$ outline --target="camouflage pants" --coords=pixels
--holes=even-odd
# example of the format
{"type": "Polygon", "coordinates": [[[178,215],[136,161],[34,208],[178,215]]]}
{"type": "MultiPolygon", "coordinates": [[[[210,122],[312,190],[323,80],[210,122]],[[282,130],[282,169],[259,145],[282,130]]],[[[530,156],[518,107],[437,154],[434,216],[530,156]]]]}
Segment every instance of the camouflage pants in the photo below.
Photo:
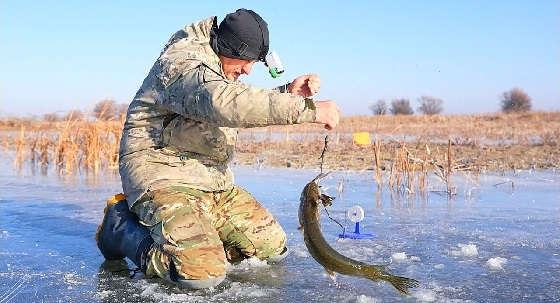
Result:
{"type": "Polygon", "coordinates": [[[225,275],[226,258],[231,261],[241,260],[247,256],[253,256],[263,259],[279,255],[284,249],[286,242],[286,236],[282,228],[270,213],[244,189],[236,186],[230,191],[210,193],[178,186],[148,192],[148,193],[134,204],[131,210],[138,215],[142,224],[147,225],[156,243],[149,252],[150,259],[146,272],[148,276],[156,275],[162,278],[174,280],[169,268],[173,267],[180,278],[192,280],[202,280],[225,275]]]}

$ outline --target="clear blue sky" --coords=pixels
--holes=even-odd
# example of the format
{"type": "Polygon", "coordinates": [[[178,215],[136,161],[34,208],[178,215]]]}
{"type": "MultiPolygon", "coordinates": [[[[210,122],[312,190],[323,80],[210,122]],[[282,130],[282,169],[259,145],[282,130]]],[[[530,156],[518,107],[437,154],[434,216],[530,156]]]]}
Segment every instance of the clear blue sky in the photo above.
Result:
{"type": "Polygon", "coordinates": [[[322,90],[315,99],[332,99],[339,102],[344,115],[369,114],[368,106],[381,98],[388,100],[399,97],[409,98],[415,109],[419,95],[430,95],[444,99],[445,113],[481,113],[498,111],[500,93],[516,86],[526,91],[533,99],[533,108],[539,110],[560,110],[560,1],[237,1],[233,3],[222,1],[13,1],[0,1],[0,115],[31,115],[73,109],[87,109],[100,99],[111,97],[122,104],[130,102],[166,41],[177,30],[187,24],[216,14],[220,21],[226,14],[240,7],[253,9],[269,23],[271,48],[278,52],[287,70],[280,79],[269,78],[263,65],[255,66],[251,75],[240,80],[263,87],[274,87],[305,73],[318,73],[322,80],[322,90]]]}

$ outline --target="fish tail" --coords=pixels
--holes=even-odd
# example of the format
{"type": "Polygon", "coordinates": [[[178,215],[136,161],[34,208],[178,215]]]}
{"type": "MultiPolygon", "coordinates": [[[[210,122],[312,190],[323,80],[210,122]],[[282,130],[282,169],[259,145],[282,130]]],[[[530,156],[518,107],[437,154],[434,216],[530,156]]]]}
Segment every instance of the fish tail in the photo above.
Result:
{"type": "Polygon", "coordinates": [[[362,276],[371,280],[374,281],[384,280],[392,284],[400,293],[408,295],[409,294],[408,289],[413,288],[419,286],[419,282],[417,280],[405,277],[395,276],[387,272],[385,266],[369,266],[364,269],[362,276]]]}
{"type": "Polygon", "coordinates": [[[386,280],[392,284],[400,293],[408,295],[409,294],[408,289],[417,287],[420,283],[418,281],[410,278],[389,275],[386,280]]]}

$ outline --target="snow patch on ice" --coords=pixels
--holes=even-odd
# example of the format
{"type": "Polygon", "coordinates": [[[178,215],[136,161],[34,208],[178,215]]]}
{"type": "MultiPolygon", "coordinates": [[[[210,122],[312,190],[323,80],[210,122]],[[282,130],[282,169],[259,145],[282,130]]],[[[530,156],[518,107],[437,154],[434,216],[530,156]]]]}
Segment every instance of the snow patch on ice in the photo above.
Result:
{"type": "Polygon", "coordinates": [[[152,299],[159,302],[200,302],[205,301],[206,297],[199,295],[204,293],[201,291],[196,291],[184,293],[170,293],[166,290],[164,285],[160,283],[149,282],[146,280],[137,280],[139,281],[133,285],[140,290],[140,296],[146,298],[152,299]]]}
{"type": "MultiPolygon", "coordinates": [[[[215,296],[211,299],[219,299],[227,301],[244,301],[237,299],[244,298],[254,298],[269,297],[274,294],[279,292],[275,289],[264,288],[251,283],[232,282],[227,288],[220,292],[217,292],[215,296]]],[[[210,301],[209,299],[204,301],[210,301]]]]}
{"type": "Polygon", "coordinates": [[[424,302],[434,302],[436,299],[436,294],[433,290],[425,289],[420,289],[415,291],[411,292],[411,296],[417,299],[417,301],[424,302]]]}
{"type": "Polygon", "coordinates": [[[236,264],[230,264],[228,263],[226,270],[229,271],[247,271],[251,269],[260,268],[265,268],[270,267],[266,260],[261,260],[255,257],[250,257],[252,258],[245,259],[240,262],[236,264]]]}
{"type": "Polygon", "coordinates": [[[310,257],[310,255],[306,249],[307,248],[303,249],[302,247],[294,247],[292,250],[292,254],[297,257],[300,258],[306,258],[310,257]]]}
{"type": "Polygon", "coordinates": [[[238,264],[238,266],[249,267],[258,267],[256,268],[264,267],[268,267],[270,266],[267,262],[266,260],[261,260],[255,257],[251,257],[242,261],[238,264]]]}
{"type": "Polygon", "coordinates": [[[334,248],[338,251],[343,255],[355,260],[359,261],[366,262],[376,255],[376,251],[374,248],[365,246],[360,243],[355,240],[347,239],[343,239],[344,241],[339,240],[337,244],[334,248]],[[353,242],[346,242],[348,241],[355,241],[353,242]]]}
{"type": "Polygon", "coordinates": [[[104,291],[100,291],[95,294],[96,297],[101,300],[107,299],[113,292],[108,290],[102,290],[104,291]]]}
{"type": "Polygon", "coordinates": [[[420,258],[416,256],[407,256],[406,252],[400,252],[392,254],[391,259],[394,261],[400,262],[413,261],[420,261],[420,258]]]}
{"type": "Polygon", "coordinates": [[[462,289],[460,288],[448,286],[443,286],[434,281],[433,281],[426,284],[425,285],[427,288],[412,289],[410,293],[411,297],[415,298],[417,302],[440,302],[453,303],[472,302],[474,301],[460,299],[449,297],[449,295],[454,296],[454,295],[462,292],[462,289]]]}
{"type": "Polygon", "coordinates": [[[478,255],[478,250],[476,245],[474,244],[464,244],[458,243],[457,248],[453,248],[450,253],[451,256],[455,256],[459,257],[460,256],[469,257],[473,257],[478,255]]]}
{"type": "Polygon", "coordinates": [[[496,257],[494,258],[490,258],[486,263],[486,264],[490,269],[495,270],[503,270],[503,264],[504,266],[507,262],[507,259],[505,258],[500,257],[496,257]]]}
{"type": "Polygon", "coordinates": [[[374,303],[381,302],[375,298],[364,295],[360,295],[356,297],[356,303],[374,303]]]}
{"type": "Polygon", "coordinates": [[[66,273],[64,274],[63,275],[63,282],[70,286],[69,287],[73,285],[84,285],[86,280],[75,273],[66,273]]]}
{"type": "Polygon", "coordinates": [[[141,296],[146,297],[155,297],[155,295],[160,294],[159,287],[160,286],[154,283],[145,283],[144,287],[140,288],[142,289],[142,292],[140,294],[141,296]]]}
{"type": "Polygon", "coordinates": [[[407,257],[406,253],[404,252],[400,252],[396,253],[393,253],[391,257],[393,261],[406,261],[407,257]]]}
{"type": "Polygon", "coordinates": [[[264,297],[268,295],[268,294],[265,290],[260,288],[255,288],[257,289],[253,289],[246,292],[246,295],[250,297],[264,297]]]}
{"type": "Polygon", "coordinates": [[[437,264],[433,267],[436,269],[442,269],[446,266],[443,264],[437,264]]]}

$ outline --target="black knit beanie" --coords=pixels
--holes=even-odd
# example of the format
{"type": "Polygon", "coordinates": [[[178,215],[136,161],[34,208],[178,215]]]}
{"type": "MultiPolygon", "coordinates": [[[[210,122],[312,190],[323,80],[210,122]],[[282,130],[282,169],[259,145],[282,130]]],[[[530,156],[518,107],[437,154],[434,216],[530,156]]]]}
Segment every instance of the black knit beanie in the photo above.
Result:
{"type": "Polygon", "coordinates": [[[210,42],[215,52],[226,57],[247,60],[256,60],[264,61],[269,49],[269,34],[267,24],[258,14],[251,10],[243,9],[239,9],[235,12],[227,15],[217,28],[214,26],[211,34],[211,38],[210,42]]]}

